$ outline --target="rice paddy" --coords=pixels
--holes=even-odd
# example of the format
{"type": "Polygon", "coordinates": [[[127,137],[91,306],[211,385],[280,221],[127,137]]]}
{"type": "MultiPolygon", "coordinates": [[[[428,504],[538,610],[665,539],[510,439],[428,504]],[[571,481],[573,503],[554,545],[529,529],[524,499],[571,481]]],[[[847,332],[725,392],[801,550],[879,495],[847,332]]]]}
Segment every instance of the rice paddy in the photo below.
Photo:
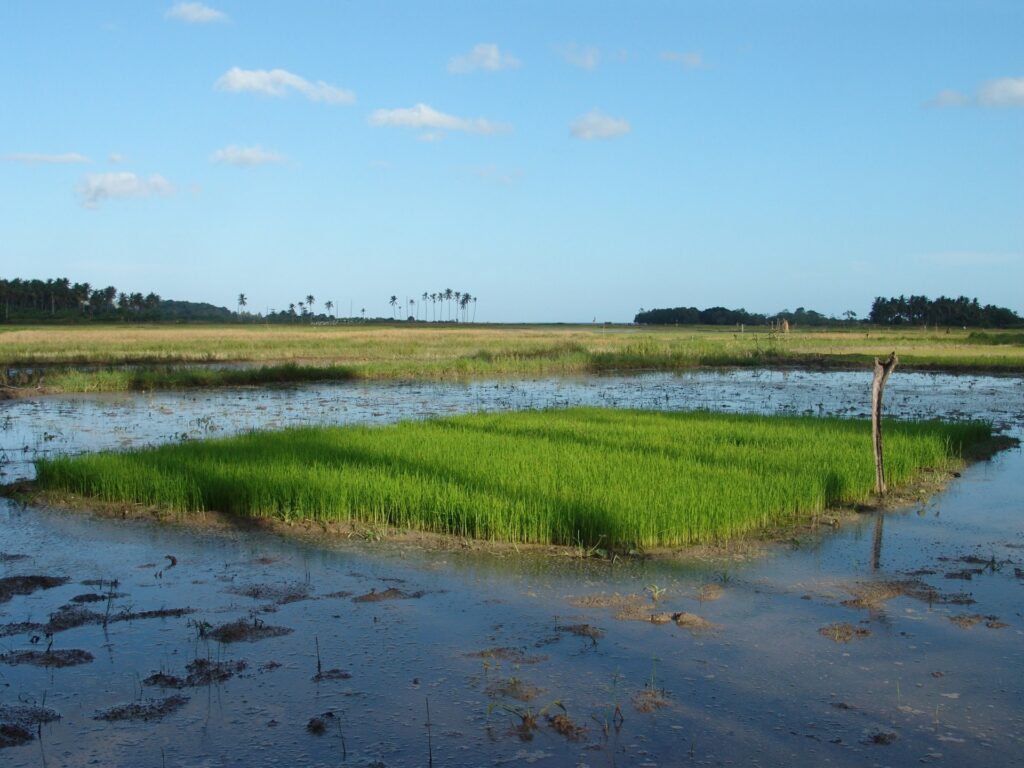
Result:
{"type": "MultiPolygon", "coordinates": [[[[126,452],[111,452],[38,460],[36,483],[41,490],[73,493],[106,502],[149,504],[184,514],[213,510],[243,516],[289,520],[298,519],[435,532],[472,539],[624,549],[666,547],[717,541],[809,519],[828,508],[870,500],[875,479],[869,425],[862,420],[574,408],[462,416],[377,427],[352,426],[289,429],[126,452]]],[[[928,470],[951,470],[960,464],[961,452],[991,436],[987,423],[895,422],[886,423],[886,463],[889,485],[895,489],[917,481],[928,470]]]]}

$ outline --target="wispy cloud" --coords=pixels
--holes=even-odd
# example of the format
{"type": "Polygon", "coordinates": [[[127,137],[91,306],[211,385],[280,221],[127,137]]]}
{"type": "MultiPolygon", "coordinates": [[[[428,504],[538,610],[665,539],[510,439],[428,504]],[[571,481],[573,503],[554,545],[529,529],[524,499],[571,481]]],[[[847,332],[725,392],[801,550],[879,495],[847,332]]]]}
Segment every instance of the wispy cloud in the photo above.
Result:
{"type": "Polygon", "coordinates": [[[502,186],[510,186],[520,181],[524,175],[522,169],[502,170],[493,165],[473,167],[471,171],[474,176],[483,181],[502,186]]]}
{"type": "Polygon", "coordinates": [[[425,130],[428,132],[421,137],[427,140],[435,140],[440,137],[437,133],[441,131],[456,131],[487,135],[509,130],[509,126],[481,118],[467,119],[443,113],[423,103],[419,103],[410,108],[380,109],[373,112],[369,119],[370,124],[376,126],[402,127],[425,130]]]}
{"type": "Polygon", "coordinates": [[[355,100],[355,94],[351,91],[334,86],[323,81],[311,82],[300,76],[283,69],[263,70],[249,70],[233,67],[217,80],[214,87],[220,91],[258,93],[270,96],[281,97],[292,91],[298,92],[311,101],[333,104],[352,104],[355,100]]]}
{"type": "Polygon", "coordinates": [[[123,163],[126,159],[124,155],[117,152],[113,152],[109,155],[108,159],[111,164],[119,164],[123,163]]]}
{"type": "Polygon", "coordinates": [[[449,60],[448,71],[453,73],[462,74],[470,73],[478,70],[497,71],[518,68],[521,64],[520,60],[511,54],[501,52],[497,44],[489,43],[481,43],[474,46],[469,53],[455,56],[449,60]]]}
{"type": "Polygon", "coordinates": [[[683,68],[691,70],[704,68],[706,64],[702,54],[696,51],[678,52],[680,51],[665,51],[660,54],[660,59],[667,62],[681,65],[683,68]]]}
{"type": "Polygon", "coordinates": [[[166,11],[165,18],[196,24],[223,22],[228,20],[227,14],[198,2],[179,2],[166,11]]]}
{"type": "Polygon", "coordinates": [[[939,108],[955,107],[964,105],[970,102],[970,97],[957,90],[949,89],[944,89],[927,102],[927,106],[939,108]]]}
{"type": "Polygon", "coordinates": [[[1005,106],[1024,106],[1024,77],[1005,77],[986,82],[980,88],[978,94],[978,102],[984,106],[1000,107],[1005,106]]]}
{"type": "Polygon", "coordinates": [[[142,178],[131,172],[109,172],[97,174],[91,174],[85,177],[76,190],[82,205],[87,208],[98,208],[105,200],[141,198],[157,195],[168,195],[174,192],[173,186],[162,176],[155,174],[146,179],[142,178]]]}
{"type": "Polygon", "coordinates": [[[925,104],[930,107],[956,107],[974,104],[986,107],[1007,107],[1024,106],[1024,77],[1002,77],[982,83],[973,97],[960,91],[949,89],[942,90],[925,104]]]}
{"type": "Polygon", "coordinates": [[[597,68],[599,64],[600,54],[598,48],[591,46],[582,46],[575,43],[569,43],[560,46],[556,49],[565,61],[575,67],[587,70],[593,70],[597,68]]]}
{"type": "Polygon", "coordinates": [[[611,139],[623,136],[631,132],[631,124],[624,119],[611,117],[595,109],[573,122],[570,128],[571,135],[575,138],[584,140],[611,139]]]}
{"type": "Polygon", "coordinates": [[[229,145],[215,151],[210,158],[212,162],[236,166],[254,166],[281,162],[285,160],[284,156],[274,152],[266,150],[258,146],[245,147],[233,145],[229,145]]]}
{"type": "Polygon", "coordinates": [[[18,162],[29,164],[68,164],[91,163],[90,159],[82,154],[76,153],[48,154],[46,153],[13,153],[2,156],[3,161],[18,162]]]}

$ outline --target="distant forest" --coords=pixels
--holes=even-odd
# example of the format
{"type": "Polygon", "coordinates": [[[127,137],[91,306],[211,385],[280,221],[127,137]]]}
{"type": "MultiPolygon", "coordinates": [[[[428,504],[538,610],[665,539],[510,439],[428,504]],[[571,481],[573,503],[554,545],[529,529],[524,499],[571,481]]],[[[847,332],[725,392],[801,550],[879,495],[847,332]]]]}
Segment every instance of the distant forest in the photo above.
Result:
{"type": "Polygon", "coordinates": [[[858,320],[854,311],[843,312],[843,319],[828,316],[801,307],[794,311],[785,310],[771,315],[747,312],[743,309],[680,307],[668,309],[641,310],[633,320],[639,324],[733,326],[737,325],[762,326],[780,322],[784,319],[792,326],[819,326],[862,323],[881,325],[919,325],[994,328],[1024,327],[1024,319],[1010,309],[993,305],[981,305],[978,300],[961,296],[955,299],[942,296],[932,301],[925,296],[899,297],[894,298],[876,298],[867,319],[858,320]]]}
{"type": "Polygon", "coordinates": [[[129,320],[136,321],[230,321],[236,316],[230,310],[206,303],[166,300],[154,293],[145,294],[121,292],[113,286],[94,288],[88,283],[72,283],[68,278],[16,280],[0,279],[0,322],[65,322],[129,320]]]}

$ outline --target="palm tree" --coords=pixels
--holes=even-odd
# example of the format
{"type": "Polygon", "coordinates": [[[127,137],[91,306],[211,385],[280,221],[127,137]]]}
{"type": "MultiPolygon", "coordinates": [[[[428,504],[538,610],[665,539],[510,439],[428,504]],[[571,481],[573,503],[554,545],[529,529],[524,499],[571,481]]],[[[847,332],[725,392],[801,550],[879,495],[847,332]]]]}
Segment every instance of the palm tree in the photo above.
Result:
{"type": "Polygon", "coordinates": [[[472,298],[469,294],[464,292],[459,302],[463,315],[463,320],[468,323],[468,317],[467,308],[472,298]]]}
{"type": "Polygon", "coordinates": [[[331,311],[335,304],[331,301],[329,300],[325,302],[325,309],[329,315],[331,311]]]}
{"type": "Polygon", "coordinates": [[[423,308],[424,314],[424,321],[428,320],[426,319],[426,302],[430,299],[430,295],[425,291],[421,296],[421,302],[420,306],[424,307],[423,308]]]}
{"type": "Polygon", "coordinates": [[[306,307],[305,305],[301,300],[297,305],[299,309],[299,313],[304,316],[306,313],[306,307]]]}
{"type": "Polygon", "coordinates": [[[398,300],[396,295],[392,295],[389,300],[389,304],[393,307],[393,318],[397,319],[396,310],[398,304],[398,300]]]}
{"type": "Polygon", "coordinates": [[[365,316],[366,310],[365,308],[361,308],[360,312],[361,312],[362,318],[365,322],[365,316]]]}
{"type": "Polygon", "coordinates": [[[306,304],[312,314],[315,301],[314,295],[310,294],[305,297],[306,299],[306,304]]]}
{"type": "Polygon", "coordinates": [[[475,324],[476,307],[477,301],[477,297],[473,297],[472,301],[473,303],[473,321],[475,324]]]}
{"type": "Polygon", "coordinates": [[[238,308],[238,314],[242,314],[242,309],[247,306],[247,296],[243,293],[239,293],[237,302],[238,308]]]}
{"type": "Polygon", "coordinates": [[[446,288],[443,293],[444,299],[448,301],[448,318],[450,321],[451,313],[451,300],[453,297],[453,292],[451,288],[446,288]]]}
{"type": "MultiPolygon", "coordinates": [[[[415,306],[415,300],[410,298],[410,299],[406,300],[408,301],[408,306],[410,307],[409,311],[413,313],[415,306]]],[[[417,321],[418,319],[418,314],[416,317],[417,321]]]]}
{"type": "Polygon", "coordinates": [[[432,304],[433,314],[433,319],[436,323],[437,316],[436,307],[439,297],[438,293],[431,293],[430,295],[432,304]]]}

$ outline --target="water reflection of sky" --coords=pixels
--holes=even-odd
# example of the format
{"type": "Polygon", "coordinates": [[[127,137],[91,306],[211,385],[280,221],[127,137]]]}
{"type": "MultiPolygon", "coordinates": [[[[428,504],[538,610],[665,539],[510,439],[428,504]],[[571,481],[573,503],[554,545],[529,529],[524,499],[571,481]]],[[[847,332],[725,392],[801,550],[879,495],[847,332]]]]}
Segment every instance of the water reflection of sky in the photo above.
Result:
{"type": "MultiPolygon", "coordinates": [[[[63,716],[29,746],[0,751],[10,766],[105,764],[134,766],[427,765],[426,702],[429,697],[434,765],[795,765],[1015,765],[1024,753],[1024,619],[1021,615],[1024,559],[1024,457],[1015,449],[967,470],[946,492],[914,508],[886,516],[877,571],[872,571],[873,517],[760,555],[610,564],[562,558],[410,550],[399,547],[276,537],[244,530],[199,533],[171,525],[101,520],[0,502],[0,552],[30,554],[28,560],[0,562],[0,573],[67,574],[72,583],[0,604],[0,622],[38,621],[82,591],[81,579],[118,578],[119,606],[140,610],[192,606],[195,620],[217,624],[249,615],[267,604],[236,594],[239,584],[306,584],[316,598],[282,605],[258,618],[296,631],[286,636],[249,644],[223,645],[200,638],[188,618],[88,626],[55,635],[55,648],[85,648],[97,657],[92,664],[57,670],[1,665],[0,705],[44,700],[63,716]],[[190,703],[158,724],[103,723],[91,719],[98,709],[158,695],[139,681],[159,669],[178,675],[195,656],[248,661],[248,671],[223,685],[186,690],[190,703]],[[696,636],[681,628],[615,620],[611,609],[573,607],[571,595],[644,593],[652,584],[663,590],[662,608],[697,612],[719,628],[696,636]],[[588,734],[571,742],[544,725],[526,743],[509,731],[515,716],[486,690],[512,676],[545,689],[533,702],[503,702],[536,713],[558,699],[588,734]],[[898,598],[874,613],[840,605],[857,581],[900,578],[922,569],[935,572],[920,578],[943,594],[967,592],[977,603],[965,606],[898,598]],[[420,599],[364,604],[326,595],[343,590],[357,595],[390,587],[428,592],[420,599]],[[870,630],[871,636],[840,645],[818,634],[819,627],[844,621],[870,630]],[[538,664],[484,661],[470,652],[507,646],[546,659],[538,664]],[[964,556],[993,558],[999,565],[967,581],[945,577],[964,568],[964,556]],[[665,693],[666,708],[639,713],[631,698],[651,685],[665,693]],[[948,619],[959,614],[997,616],[1007,627],[961,629],[948,619]],[[334,710],[339,725],[318,738],[304,730],[310,716],[334,710]],[[344,667],[351,680],[314,683],[317,641],[325,668],[344,667]],[[607,632],[597,645],[556,628],[583,621],[607,632]],[[703,582],[722,586],[722,599],[701,603],[695,592],[703,582]],[[626,718],[620,732],[602,732],[617,703],[626,718]],[[897,734],[890,746],[870,743],[876,733],[897,734]],[[156,578],[170,552],[179,565],[156,578]]],[[[135,396],[76,397],[1,404],[0,413],[7,477],[25,477],[34,452],[95,450],[295,424],[385,421],[472,410],[594,404],[865,415],[869,377],[846,373],[758,373],[748,371],[464,385],[351,385],[135,396]]],[[[888,412],[904,417],[988,418],[1020,434],[1024,419],[1024,384],[1015,378],[897,375],[886,392],[888,412]]],[[[29,647],[27,635],[2,637],[3,650],[29,647]]]]}

